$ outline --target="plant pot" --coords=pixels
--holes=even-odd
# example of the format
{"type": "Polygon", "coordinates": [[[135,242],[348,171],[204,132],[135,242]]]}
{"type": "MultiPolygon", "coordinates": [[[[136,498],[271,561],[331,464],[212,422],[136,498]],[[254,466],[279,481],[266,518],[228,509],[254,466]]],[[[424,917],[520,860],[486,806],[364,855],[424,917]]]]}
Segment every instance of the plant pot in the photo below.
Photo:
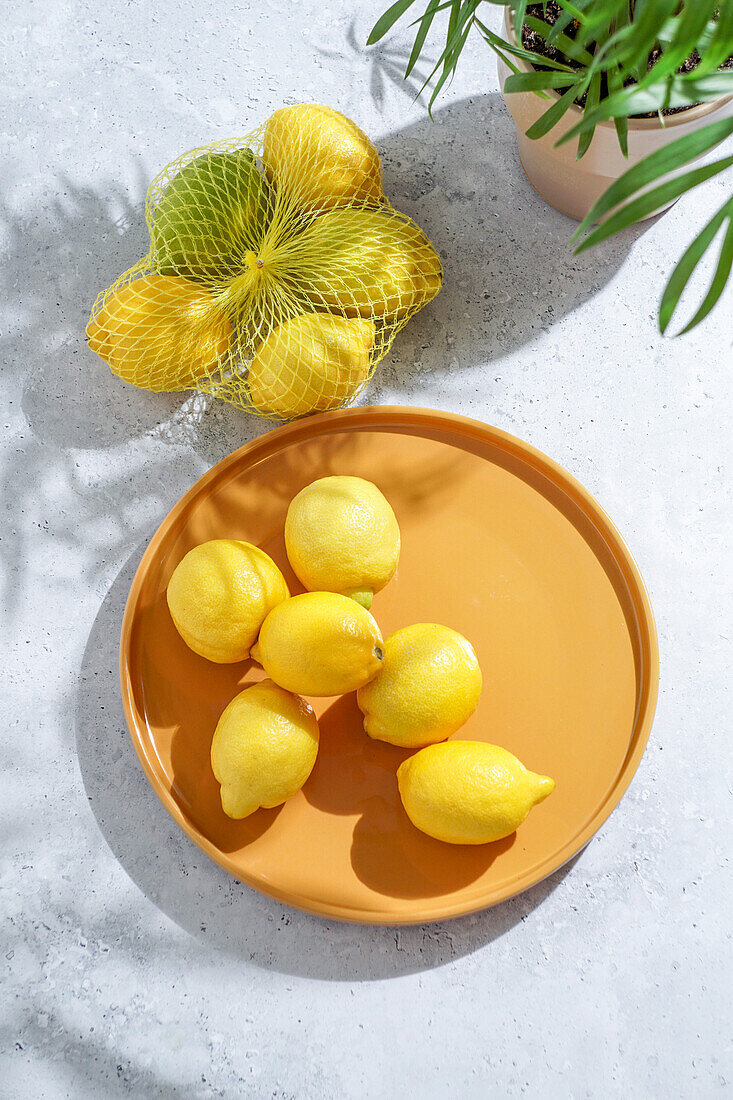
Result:
{"type": "MultiPolygon", "coordinates": [[[[517,128],[519,156],[527,178],[538,193],[556,209],[578,220],[583,219],[601,194],[623,173],[646,156],[674,140],[733,112],[733,96],[724,97],[666,117],[663,122],[658,118],[628,119],[628,158],[621,153],[613,121],[604,121],[597,126],[591,143],[583,158],[576,160],[577,138],[556,148],[556,142],[582,118],[582,109],[573,104],[549,133],[535,141],[526,137],[526,132],[547,109],[550,101],[533,92],[503,94],[504,83],[511,71],[499,56],[498,67],[500,90],[517,128]]],[[[515,42],[511,9],[505,8],[503,33],[506,41],[515,42]]],[[[513,58],[520,71],[533,72],[532,66],[522,59],[513,58]]],[[[689,170],[693,160],[669,176],[689,170]]],[[[655,214],[671,206],[671,202],[658,209],[655,214]]],[[[547,92],[548,96],[557,96],[556,92],[547,92]]]]}

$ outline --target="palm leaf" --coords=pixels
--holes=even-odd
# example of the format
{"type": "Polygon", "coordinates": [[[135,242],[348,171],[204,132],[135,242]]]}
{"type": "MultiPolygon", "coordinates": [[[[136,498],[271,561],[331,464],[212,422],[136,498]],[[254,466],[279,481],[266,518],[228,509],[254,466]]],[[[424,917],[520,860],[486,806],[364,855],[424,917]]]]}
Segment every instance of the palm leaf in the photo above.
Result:
{"type": "Polygon", "coordinates": [[[683,194],[733,165],[733,156],[728,156],[712,163],[675,177],[650,190],[644,192],[634,200],[623,206],[593,230],[575,249],[576,254],[586,250],[622,230],[649,216],[678,198],[683,194]]]}
{"type": "Polygon", "coordinates": [[[572,86],[539,117],[526,132],[529,138],[535,140],[547,133],[555,126],[560,119],[572,106],[576,98],[583,95],[589,82],[585,79],[572,86]]]}
{"type": "MultiPolygon", "coordinates": [[[[589,85],[585,109],[592,111],[597,105],[600,99],[601,89],[601,73],[596,73],[592,78],[589,85]]],[[[586,130],[580,136],[578,144],[577,159],[581,159],[587,151],[592,141],[595,130],[586,130]]]]}
{"type": "Polygon", "coordinates": [[[522,43],[522,29],[526,14],[527,0],[520,0],[515,6],[514,11],[513,24],[515,36],[518,43],[522,43]]]}
{"type": "Polygon", "coordinates": [[[488,45],[508,64],[507,55],[515,56],[531,63],[539,63],[556,71],[562,71],[575,76],[577,71],[570,66],[527,50],[512,43],[507,43],[475,17],[475,22],[488,45]]]}
{"type": "Polygon", "coordinates": [[[593,224],[600,222],[608,213],[642,189],[676,169],[703,155],[733,134],[733,118],[727,118],[709,124],[699,130],[679,138],[644,158],[625,172],[601,195],[573,235],[571,242],[577,241],[593,224]]]}
{"type": "Polygon", "coordinates": [[[659,326],[661,334],[665,334],[679,303],[680,298],[696,268],[713,242],[723,224],[728,223],[715,272],[710,286],[704,300],[692,319],[679,334],[688,332],[707,316],[719,299],[725,286],[733,265],[733,198],[727,201],[698,235],[682,256],[668,282],[662,297],[659,313],[659,326]]]}
{"type": "Polygon", "coordinates": [[[428,33],[439,6],[439,0],[430,0],[427,10],[419,22],[419,26],[405,72],[405,80],[409,77],[418,61],[428,33]]]}
{"type": "Polygon", "coordinates": [[[584,80],[584,74],[575,70],[567,72],[552,72],[546,71],[514,74],[506,79],[504,87],[505,93],[510,94],[522,92],[535,92],[544,90],[566,88],[570,84],[581,84],[584,80]]]}
{"type": "Polygon", "coordinates": [[[683,107],[716,99],[728,94],[733,94],[733,72],[719,72],[695,78],[694,70],[690,75],[676,76],[644,88],[633,86],[625,88],[606,99],[592,112],[585,112],[582,119],[559,139],[558,144],[562,144],[584,130],[610,118],[641,115],[671,107],[683,107]]]}
{"type": "MultiPolygon", "coordinates": [[[[584,65],[590,65],[593,60],[593,55],[571,38],[563,34],[558,34],[552,40],[552,44],[565,55],[584,65]]],[[[546,23],[532,16],[527,15],[524,22],[529,28],[549,42],[550,38],[549,32],[553,29],[546,23]]]]}
{"type": "Polygon", "coordinates": [[[698,47],[702,56],[701,63],[697,71],[704,72],[714,71],[719,68],[733,52],[733,3],[729,2],[721,5],[717,19],[713,22],[708,35],[701,36],[702,40],[698,47]]]}
{"type": "Polygon", "coordinates": [[[371,31],[367,39],[367,45],[372,45],[384,37],[399,19],[417,0],[397,0],[377,21],[371,31]]]}
{"type": "Polygon", "coordinates": [[[675,31],[665,45],[662,55],[642,81],[641,85],[658,81],[676,72],[690,54],[690,43],[696,43],[708,22],[709,11],[704,4],[692,3],[682,8],[680,15],[671,21],[675,31]]]}
{"type": "MultiPolygon", "coordinates": [[[[720,66],[733,52],[733,0],[557,0],[561,13],[552,23],[527,13],[527,0],[484,0],[497,7],[511,7],[515,41],[507,41],[483,24],[477,15],[481,0],[424,0],[418,7],[423,13],[413,22],[415,37],[406,67],[406,79],[414,72],[438,13],[449,12],[444,48],[422,87],[434,82],[429,102],[430,112],[439,93],[454,74],[471,28],[475,23],[488,45],[512,71],[505,83],[505,93],[530,92],[552,101],[526,134],[537,139],[552,130],[576,100],[588,93],[580,119],[558,138],[557,145],[578,137],[578,158],[588,152],[598,123],[613,120],[622,154],[628,155],[628,118],[733,95],[733,71],[720,71],[720,66]],[[524,23],[561,53],[558,61],[522,47],[522,28],[524,23]],[[681,74],[678,69],[696,48],[702,60],[692,72],[681,74]],[[532,72],[518,71],[517,60],[530,64],[532,72]],[[652,66],[648,60],[658,46],[662,52],[652,66]]],[[[722,119],[672,142],[626,171],[595,204],[572,238],[578,252],[590,248],[732,165],[733,156],[670,177],[733,133],[733,119],[722,119]]],[[[660,309],[660,329],[665,332],[695,268],[726,224],[712,283],[685,332],[698,323],[715,307],[733,267],[733,198],[703,230],[681,258],[665,290],[660,309]]],[[[396,0],[375,24],[367,40],[370,45],[382,38],[419,0],[396,0]]]]}
{"type": "Polygon", "coordinates": [[[554,25],[550,27],[550,33],[548,37],[548,42],[553,45],[557,45],[560,38],[564,37],[564,32],[568,25],[574,20],[581,23],[583,20],[582,3],[577,7],[568,0],[559,0],[562,12],[554,25]]]}

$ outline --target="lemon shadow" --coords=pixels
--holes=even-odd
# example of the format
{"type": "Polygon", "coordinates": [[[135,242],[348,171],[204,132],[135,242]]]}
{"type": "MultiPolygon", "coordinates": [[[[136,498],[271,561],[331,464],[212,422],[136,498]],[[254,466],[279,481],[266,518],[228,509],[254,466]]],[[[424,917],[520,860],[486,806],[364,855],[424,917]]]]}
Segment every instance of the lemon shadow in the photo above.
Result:
{"type": "Polygon", "coordinates": [[[387,803],[380,799],[373,799],[355,826],[351,852],[351,863],[357,877],[369,888],[388,898],[436,900],[446,898],[474,882],[487,872],[497,858],[504,854],[514,843],[516,834],[491,844],[479,845],[449,845],[433,839],[420,832],[408,820],[398,798],[387,803]]]}
{"type": "Polygon", "coordinates": [[[396,786],[396,769],[411,753],[369,738],[363,730],[361,713],[358,708],[354,692],[335,700],[319,717],[320,736],[318,757],[312,772],[303,789],[304,796],[311,805],[326,813],[338,815],[351,815],[367,813],[371,799],[378,798],[390,799],[396,786]]]}
{"type": "Polygon", "coordinates": [[[351,867],[362,883],[384,897],[398,899],[437,899],[451,894],[475,881],[489,869],[496,858],[508,850],[514,842],[514,835],[491,845],[469,846],[447,845],[423,834],[411,824],[401,804],[397,784],[396,772],[401,762],[415,752],[370,739],[363,730],[362,718],[353,693],[337,700],[319,717],[320,741],[317,762],[302,792],[309,802],[324,812],[339,815],[360,815],[354,826],[351,848],[351,867]]]}

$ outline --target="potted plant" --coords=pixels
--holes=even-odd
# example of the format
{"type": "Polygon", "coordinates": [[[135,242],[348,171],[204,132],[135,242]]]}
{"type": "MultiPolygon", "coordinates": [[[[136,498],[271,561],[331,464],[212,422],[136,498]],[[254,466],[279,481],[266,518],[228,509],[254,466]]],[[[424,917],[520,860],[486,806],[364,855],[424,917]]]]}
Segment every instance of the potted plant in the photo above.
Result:
{"type": "MultiPolygon", "coordinates": [[[[502,93],[517,126],[520,158],[530,182],[553,206],[582,221],[573,238],[578,252],[671,205],[680,195],[733,165],[733,156],[724,156],[710,164],[695,164],[733,132],[733,0],[550,0],[535,4],[513,0],[487,0],[504,6],[503,36],[495,33],[478,17],[482,0],[430,0],[420,18],[406,72],[409,77],[420,55],[436,15],[445,8],[449,13],[445,47],[429,79],[436,77],[429,106],[455,70],[469,32],[474,26],[497,55],[502,93]]],[[[733,265],[733,196],[700,232],[680,260],[664,292],[659,314],[660,331],[665,332],[692,272],[722,230],[723,241],[711,287],[685,331],[699,322],[717,302],[733,265]]],[[[417,0],[397,0],[374,26],[368,41],[377,42],[417,0]]]]}

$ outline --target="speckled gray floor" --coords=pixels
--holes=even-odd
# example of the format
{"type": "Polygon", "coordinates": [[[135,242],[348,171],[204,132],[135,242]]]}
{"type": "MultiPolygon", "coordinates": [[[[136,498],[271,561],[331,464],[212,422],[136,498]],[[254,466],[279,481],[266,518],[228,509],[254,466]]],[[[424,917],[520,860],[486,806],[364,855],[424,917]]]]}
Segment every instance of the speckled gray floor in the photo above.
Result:
{"type": "Polygon", "coordinates": [[[565,249],[572,223],[544,205],[523,179],[489,51],[476,40],[432,123],[397,77],[409,44],[406,34],[371,52],[361,46],[382,4],[314,3],[173,0],[168,4],[30,0],[2,8],[1,225],[2,469],[3,671],[0,1092],[8,1098],[221,1096],[377,1100],[395,1097],[710,1097],[730,1091],[729,893],[723,875],[730,834],[730,509],[731,295],[697,333],[678,341],[658,338],[654,307],[671,263],[731,186],[719,179],[656,220],[579,259],[565,249]],[[205,858],[173,825],[146,784],[124,728],[116,676],[117,640],[126,591],[147,539],[178,496],[211,464],[263,430],[262,422],[200,399],[140,393],[115,380],[85,348],[82,331],[95,293],[146,249],[142,205],[146,183],[167,160],[197,143],[244,132],[282,103],[313,99],[341,107],[379,140],[389,196],[424,226],[445,257],[446,289],[402,334],[362,401],[426,405],[475,415],[527,439],[566,466],[595,493],[623,531],[648,583],[661,632],[662,691],[651,743],[629,793],[598,836],[572,864],[533,891],[493,911],[452,923],[402,931],[342,926],[301,915],[239,886],[205,858]]]}

